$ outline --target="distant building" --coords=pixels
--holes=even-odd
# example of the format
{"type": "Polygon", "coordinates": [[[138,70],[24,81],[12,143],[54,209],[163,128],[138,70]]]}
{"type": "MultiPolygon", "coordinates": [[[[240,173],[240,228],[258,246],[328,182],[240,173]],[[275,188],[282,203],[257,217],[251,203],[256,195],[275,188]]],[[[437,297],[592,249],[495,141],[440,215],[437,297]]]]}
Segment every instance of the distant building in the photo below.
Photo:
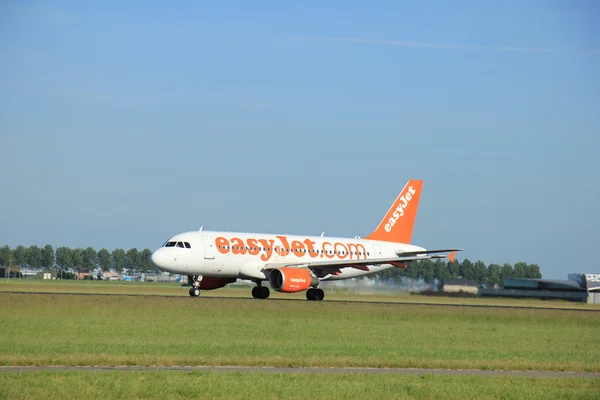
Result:
{"type": "Polygon", "coordinates": [[[479,294],[482,296],[492,296],[522,298],[559,299],[589,303],[594,304],[600,304],[600,274],[569,274],[567,280],[528,279],[522,278],[508,278],[504,280],[504,289],[480,289],[479,294]]]}
{"type": "Polygon", "coordinates": [[[476,281],[465,279],[454,279],[450,278],[444,280],[442,288],[443,292],[452,293],[458,293],[460,292],[476,294],[478,293],[478,285],[476,281]]]}
{"type": "Polygon", "coordinates": [[[104,272],[102,275],[102,279],[105,280],[114,281],[119,280],[119,274],[115,272],[104,272]]]}

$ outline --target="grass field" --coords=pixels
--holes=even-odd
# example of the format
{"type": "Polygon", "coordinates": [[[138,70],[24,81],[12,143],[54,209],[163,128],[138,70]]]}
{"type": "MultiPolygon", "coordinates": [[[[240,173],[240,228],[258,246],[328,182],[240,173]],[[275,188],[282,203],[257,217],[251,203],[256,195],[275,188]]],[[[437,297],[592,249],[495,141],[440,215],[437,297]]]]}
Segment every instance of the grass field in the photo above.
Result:
{"type": "Polygon", "coordinates": [[[0,399],[182,399],[202,398],[223,399],[245,399],[249,398],[272,399],[392,399],[472,399],[476,398],[529,399],[597,399],[600,392],[600,380],[545,378],[469,377],[441,376],[428,375],[416,376],[348,374],[295,374],[164,372],[43,372],[39,373],[10,373],[0,374],[0,399]]]}
{"type": "Polygon", "coordinates": [[[348,366],[579,371],[600,372],[600,313],[563,310],[475,308],[381,304],[292,301],[287,302],[233,299],[141,296],[98,296],[5,294],[0,297],[0,364],[5,365],[241,365],[264,366],[348,366]]]}
{"type": "MultiPolygon", "coordinates": [[[[0,292],[15,292],[76,293],[117,294],[151,295],[189,297],[187,288],[177,283],[157,283],[110,281],[36,280],[13,279],[13,280],[0,280],[0,292]]],[[[327,300],[390,302],[413,303],[474,305],[553,308],[582,309],[600,310],[600,304],[589,304],[555,300],[496,298],[452,298],[430,297],[419,295],[412,295],[408,292],[376,291],[365,287],[356,291],[347,289],[331,288],[324,288],[327,300]]],[[[202,292],[202,298],[231,297],[251,298],[250,287],[241,287],[229,286],[221,289],[202,292]]],[[[271,299],[305,299],[304,292],[292,294],[287,294],[271,291],[271,299]]]]}

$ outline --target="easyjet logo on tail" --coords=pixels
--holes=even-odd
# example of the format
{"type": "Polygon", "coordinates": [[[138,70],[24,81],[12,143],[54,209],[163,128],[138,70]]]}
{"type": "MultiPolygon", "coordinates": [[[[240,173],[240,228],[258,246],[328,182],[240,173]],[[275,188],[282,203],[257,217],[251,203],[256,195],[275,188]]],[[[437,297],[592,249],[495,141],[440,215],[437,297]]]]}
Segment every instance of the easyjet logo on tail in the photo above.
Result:
{"type": "Polygon", "coordinates": [[[404,211],[407,206],[416,192],[413,186],[409,186],[407,193],[405,195],[401,195],[400,198],[401,203],[398,205],[393,214],[389,219],[389,222],[385,226],[386,232],[390,232],[393,226],[395,225],[399,218],[403,217],[405,212],[404,211]]]}
{"type": "Polygon", "coordinates": [[[366,239],[400,243],[410,243],[410,241],[418,207],[423,181],[419,180],[410,180],[403,189],[394,202],[374,232],[367,236],[366,239]]]}

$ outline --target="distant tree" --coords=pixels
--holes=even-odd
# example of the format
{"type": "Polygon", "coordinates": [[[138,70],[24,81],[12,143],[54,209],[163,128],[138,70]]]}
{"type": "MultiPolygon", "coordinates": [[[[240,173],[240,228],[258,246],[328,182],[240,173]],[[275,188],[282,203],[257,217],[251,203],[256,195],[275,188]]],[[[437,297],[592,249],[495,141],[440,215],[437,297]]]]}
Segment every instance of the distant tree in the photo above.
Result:
{"type": "Polygon", "coordinates": [[[71,249],[71,268],[73,268],[76,272],[80,272],[82,271],[84,267],[83,256],[83,249],[79,248],[75,248],[77,249],[71,249]]]}
{"type": "Polygon", "coordinates": [[[438,287],[441,288],[442,282],[448,278],[450,276],[448,268],[448,263],[445,262],[438,258],[435,262],[435,277],[437,278],[438,282],[438,287]]]}
{"type": "Polygon", "coordinates": [[[513,272],[513,277],[520,278],[526,278],[528,274],[528,265],[524,262],[518,262],[514,265],[513,272]]]}
{"type": "Polygon", "coordinates": [[[34,245],[27,249],[26,258],[26,264],[30,267],[34,269],[38,269],[42,267],[42,254],[41,250],[38,246],[34,245]]]}
{"type": "Polygon", "coordinates": [[[91,247],[87,247],[84,251],[83,249],[82,259],[83,263],[82,264],[82,268],[86,271],[90,272],[94,270],[97,266],[97,259],[98,255],[96,251],[91,247]]]}
{"type": "Polygon", "coordinates": [[[535,264],[529,264],[528,267],[528,277],[531,278],[536,279],[540,279],[543,277],[542,276],[539,265],[535,264]]]}
{"type": "Polygon", "coordinates": [[[71,255],[73,251],[69,247],[61,246],[56,249],[56,262],[57,266],[61,269],[65,269],[72,268],[73,264],[71,255]]]}
{"type": "Polygon", "coordinates": [[[475,274],[474,267],[473,263],[469,260],[468,259],[464,259],[460,265],[459,272],[460,277],[461,277],[465,279],[475,280],[475,274]]]}
{"type": "Polygon", "coordinates": [[[6,245],[1,248],[0,249],[0,266],[5,267],[9,266],[8,264],[13,262],[14,260],[13,252],[9,246],[7,245],[6,245]]]}
{"type": "Polygon", "coordinates": [[[114,249],[111,254],[111,266],[114,271],[120,273],[122,272],[125,266],[126,262],[126,255],[124,250],[122,249],[114,249]]]}
{"type": "Polygon", "coordinates": [[[140,270],[139,265],[140,256],[139,258],[139,252],[136,247],[131,249],[126,252],[126,267],[129,271],[132,277],[135,272],[136,272],[140,270]]]}
{"type": "Polygon", "coordinates": [[[510,278],[514,276],[513,269],[511,265],[512,264],[505,263],[500,269],[500,278],[503,286],[504,280],[505,279],[510,278]]]}
{"type": "Polygon", "coordinates": [[[393,283],[398,285],[402,283],[402,280],[398,270],[400,269],[398,268],[389,268],[377,274],[380,280],[387,283],[388,282],[393,282],[393,283]]]}
{"type": "Polygon", "coordinates": [[[500,272],[500,265],[496,264],[490,264],[488,267],[488,275],[487,284],[490,286],[498,285],[499,286],[501,285],[500,272]]]}
{"type": "Polygon", "coordinates": [[[42,263],[41,261],[42,266],[46,268],[46,269],[50,269],[54,267],[55,261],[55,255],[53,247],[51,245],[47,244],[41,251],[41,257],[42,263]]]}
{"type": "Polygon", "coordinates": [[[407,264],[407,268],[406,272],[408,277],[414,281],[418,280],[418,279],[420,275],[420,263],[418,262],[408,262],[407,264]]]}
{"type": "Polygon", "coordinates": [[[111,265],[111,255],[109,251],[107,249],[103,248],[98,253],[97,257],[99,266],[102,270],[103,272],[107,272],[110,271],[111,265]]]}
{"type": "Polygon", "coordinates": [[[140,271],[144,273],[148,273],[154,270],[154,265],[152,263],[150,258],[152,254],[152,252],[150,249],[146,248],[139,253],[139,263],[140,271]]]}
{"type": "Polygon", "coordinates": [[[435,276],[435,267],[434,263],[430,260],[422,260],[424,261],[420,261],[421,267],[421,274],[423,279],[425,283],[429,284],[433,283],[435,276]]]}
{"type": "Polygon", "coordinates": [[[486,282],[488,275],[488,271],[486,266],[483,262],[479,260],[474,265],[474,279],[478,284],[482,284],[486,282]]]}
{"type": "Polygon", "coordinates": [[[27,248],[21,245],[20,245],[15,248],[15,249],[13,253],[14,258],[13,263],[13,265],[22,266],[26,264],[27,262],[27,248]]]}
{"type": "Polygon", "coordinates": [[[457,260],[459,259],[456,259],[453,261],[448,262],[448,268],[449,276],[447,277],[456,278],[454,279],[459,278],[461,271],[461,263],[457,260]]]}

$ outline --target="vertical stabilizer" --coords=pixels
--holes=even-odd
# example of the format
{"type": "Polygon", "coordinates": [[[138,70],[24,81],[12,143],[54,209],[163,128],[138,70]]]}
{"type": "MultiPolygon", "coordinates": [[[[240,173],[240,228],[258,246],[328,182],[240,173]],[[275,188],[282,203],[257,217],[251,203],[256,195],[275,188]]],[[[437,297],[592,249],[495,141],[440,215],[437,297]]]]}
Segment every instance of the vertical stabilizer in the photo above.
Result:
{"type": "Polygon", "coordinates": [[[411,239],[414,224],[423,183],[423,180],[410,180],[403,189],[383,219],[374,231],[366,239],[376,240],[409,244],[411,239]]]}

